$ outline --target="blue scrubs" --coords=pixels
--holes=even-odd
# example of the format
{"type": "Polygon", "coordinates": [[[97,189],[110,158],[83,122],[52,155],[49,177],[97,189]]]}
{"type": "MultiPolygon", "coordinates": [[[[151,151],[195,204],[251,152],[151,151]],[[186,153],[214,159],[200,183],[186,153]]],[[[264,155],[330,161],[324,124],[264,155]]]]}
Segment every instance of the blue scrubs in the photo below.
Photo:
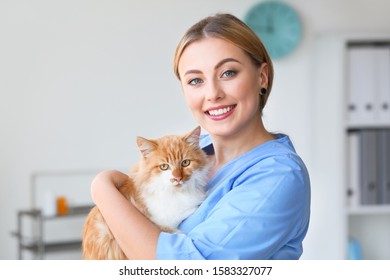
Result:
{"type": "MultiPolygon", "coordinates": [[[[304,163],[296,153],[288,136],[281,134],[276,134],[276,139],[262,144],[223,166],[207,184],[208,196],[195,213],[181,223],[180,229],[183,233],[172,234],[163,232],[159,235],[157,251],[157,259],[199,260],[206,259],[299,259],[302,253],[302,242],[308,229],[310,214],[310,185],[309,176],[304,163]]],[[[202,148],[206,151],[212,151],[211,137],[202,135],[200,143],[202,148]]]]}

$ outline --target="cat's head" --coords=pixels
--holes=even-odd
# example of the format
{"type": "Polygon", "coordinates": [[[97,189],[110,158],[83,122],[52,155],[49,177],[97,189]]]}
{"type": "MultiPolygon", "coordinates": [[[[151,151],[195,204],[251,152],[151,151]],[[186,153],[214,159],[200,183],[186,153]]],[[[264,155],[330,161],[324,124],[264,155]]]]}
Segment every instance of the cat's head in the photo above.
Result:
{"type": "Polygon", "coordinates": [[[170,185],[179,187],[191,179],[191,176],[198,171],[204,170],[208,165],[207,157],[206,155],[199,146],[200,128],[199,126],[192,131],[184,135],[171,135],[152,140],[141,137],[137,137],[137,144],[142,155],[139,172],[143,173],[144,179],[149,180],[159,177],[164,185],[170,185]]]}

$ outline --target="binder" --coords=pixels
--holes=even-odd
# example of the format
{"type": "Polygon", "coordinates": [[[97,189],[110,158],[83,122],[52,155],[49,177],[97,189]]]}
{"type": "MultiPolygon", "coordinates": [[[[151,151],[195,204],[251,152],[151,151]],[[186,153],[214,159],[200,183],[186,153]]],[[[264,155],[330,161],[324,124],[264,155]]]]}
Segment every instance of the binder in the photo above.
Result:
{"type": "Polygon", "coordinates": [[[359,178],[360,172],[360,163],[361,161],[359,152],[360,148],[360,135],[359,131],[351,131],[348,135],[348,180],[347,199],[347,203],[349,207],[356,207],[360,205],[360,182],[359,178]]]}
{"type": "Polygon", "coordinates": [[[351,124],[361,124],[372,123],[375,119],[375,110],[374,105],[377,93],[375,89],[376,75],[376,60],[375,47],[368,45],[360,45],[356,46],[351,46],[348,50],[348,59],[347,70],[349,74],[348,77],[348,119],[351,124]]]}
{"type": "Polygon", "coordinates": [[[390,46],[386,44],[385,46],[377,47],[375,51],[376,79],[377,79],[376,84],[377,89],[378,93],[378,98],[377,103],[375,106],[378,110],[378,120],[382,122],[390,122],[390,46]]]}
{"type": "Polygon", "coordinates": [[[361,130],[360,135],[361,135],[360,156],[361,161],[360,168],[360,175],[361,173],[360,181],[361,205],[374,205],[378,203],[378,195],[377,172],[377,133],[375,129],[367,129],[365,130],[361,130]]]}
{"type": "Polygon", "coordinates": [[[377,149],[378,157],[378,204],[390,204],[390,129],[382,130],[378,131],[378,151],[377,149]]]}

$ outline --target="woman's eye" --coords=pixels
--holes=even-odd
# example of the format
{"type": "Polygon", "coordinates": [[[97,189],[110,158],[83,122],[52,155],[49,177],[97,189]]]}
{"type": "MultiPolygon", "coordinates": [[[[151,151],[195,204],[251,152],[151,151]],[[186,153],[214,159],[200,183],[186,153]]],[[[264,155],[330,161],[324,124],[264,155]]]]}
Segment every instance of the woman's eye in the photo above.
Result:
{"type": "Polygon", "coordinates": [[[160,170],[165,171],[169,169],[169,165],[166,163],[161,164],[159,166],[160,170]]]}
{"type": "Polygon", "coordinates": [[[193,78],[195,79],[192,79],[187,83],[191,85],[196,85],[202,83],[203,81],[199,78],[193,78]]]}
{"type": "Polygon", "coordinates": [[[191,161],[187,159],[186,159],[182,161],[181,164],[182,167],[186,167],[190,165],[191,161]]]}
{"type": "Polygon", "coordinates": [[[237,71],[232,70],[228,70],[224,72],[221,77],[223,77],[227,78],[235,76],[237,73],[237,71]]]}

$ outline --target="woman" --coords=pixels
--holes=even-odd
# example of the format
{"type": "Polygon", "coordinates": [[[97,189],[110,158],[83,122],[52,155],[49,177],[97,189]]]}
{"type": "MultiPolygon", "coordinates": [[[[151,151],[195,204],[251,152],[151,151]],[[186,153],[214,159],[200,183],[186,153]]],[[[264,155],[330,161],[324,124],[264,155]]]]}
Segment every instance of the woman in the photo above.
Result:
{"type": "Polygon", "coordinates": [[[189,29],[177,47],[174,62],[175,73],[180,81],[189,107],[195,119],[209,134],[201,137],[201,146],[210,155],[212,170],[208,184],[208,196],[196,212],[180,224],[181,234],[173,234],[162,232],[146,218],[115,189],[126,180],[128,176],[117,171],[106,171],[98,174],[92,184],[92,196],[122,249],[128,257],[138,259],[298,259],[302,253],[302,242],[308,229],[310,210],[310,181],[304,164],[296,153],[288,136],[268,132],[264,127],[261,116],[271,91],[273,75],[272,63],[261,41],[242,21],[229,14],[219,14],[202,20],[189,29]]]}

